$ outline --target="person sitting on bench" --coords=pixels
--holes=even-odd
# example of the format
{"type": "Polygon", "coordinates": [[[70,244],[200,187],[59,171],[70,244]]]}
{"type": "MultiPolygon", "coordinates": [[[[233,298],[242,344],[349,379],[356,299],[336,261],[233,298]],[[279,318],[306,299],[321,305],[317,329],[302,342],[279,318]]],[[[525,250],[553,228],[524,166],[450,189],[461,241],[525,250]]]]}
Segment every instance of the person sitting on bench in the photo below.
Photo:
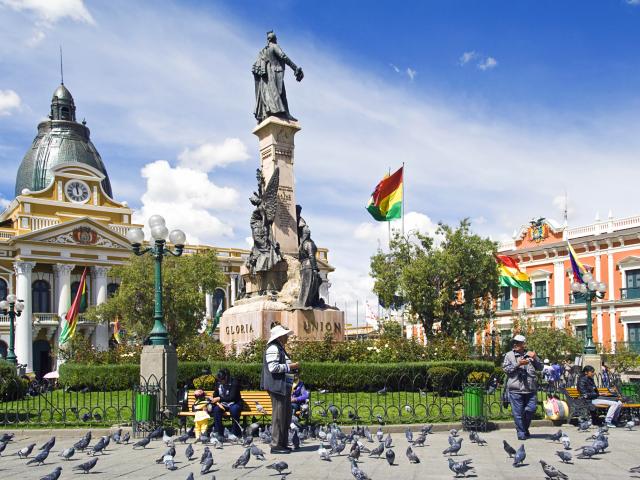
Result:
{"type": "Polygon", "coordinates": [[[600,396],[597,388],[593,379],[595,373],[595,369],[592,366],[588,365],[582,368],[582,374],[577,383],[577,387],[581,397],[591,401],[591,405],[607,405],[609,406],[605,420],[606,425],[609,427],[615,428],[615,422],[616,422],[621,410],[622,404],[618,397],[613,396],[605,397],[600,396]]]}
{"type": "Polygon", "coordinates": [[[297,411],[302,413],[303,410],[308,409],[309,393],[304,384],[300,379],[297,373],[294,377],[294,382],[292,387],[291,400],[292,414],[295,415],[297,411]]]}
{"type": "Polygon", "coordinates": [[[240,387],[237,381],[231,377],[228,369],[224,368],[217,372],[216,378],[218,383],[214,392],[215,397],[212,400],[212,412],[214,419],[214,428],[217,434],[221,436],[224,434],[224,428],[222,422],[222,417],[227,410],[232,418],[232,433],[239,437],[241,436],[241,428],[239,423],[242,406],[242,402],[240,394],[240,387]]]}

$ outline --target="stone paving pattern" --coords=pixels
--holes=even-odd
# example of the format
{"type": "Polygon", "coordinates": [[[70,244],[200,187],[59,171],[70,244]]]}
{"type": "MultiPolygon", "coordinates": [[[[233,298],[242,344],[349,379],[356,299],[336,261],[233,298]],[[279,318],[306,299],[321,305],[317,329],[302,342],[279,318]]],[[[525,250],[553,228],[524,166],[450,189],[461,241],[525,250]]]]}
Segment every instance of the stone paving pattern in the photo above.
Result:
{"type": "MultiPolygon", "coordinates": [[[[267,446],[256,439],[256,444],[266,452],[266,462],[251,457],[247,468],[235,470],[230,467],[243,451],[242,446],[225,444],[224,450],[214,450],[214,474],[200,475],[199,457],[203,450],[202,444],[194,444],[197,459],[189,462],[184,455],[186,445],[176,444],[177,471],[169,471],[155,461],[167,448],[161,440],[154,441],[144,450],[133,450],[131,445],[110,445],[104,455],[100,455],[95,469],[87,478],[92,479],[186,479],[191,471],[196,479],[281,479],[277,472],[264,468],[275,461],[283,460],[290,464],[286,480],[351,479],[350,464],[345,455],[333,457],[331,462],[320,461],[317,451],[319,442],[314,440],[305,441],[300,450],[288,455],[271,455],[267,446]]],[[[640,465],[640,431],[612,430],[609,435],[610,449],[590,460],[574,459],[574,464],[562,465],[555,453],[563,445],[549,441],[548,435],[559,429],[551,427],[538,427],[533,430],[533,437],[525,442],[517,442],[514,430],[499,430],[480,434],[489,444],[484,447],[469,443],[467,432],[460,432],[464,439],[458,460],[472,458],[476,473],[468,478],[501,479],[545,479],[538,460],[543,459],[558,468],[572,479],[607,479],[640,478],[640,474],[629,474],[629,467],[640,465]],[[515,448],[524,443],[528,455],[524,466],[514,469],[501,444],[505,438],[515,448]]],[[[408,443],[403,433],[392,434],[397,466],[389,466],[384,458],[380,459],[367,458],[367,454],[362,454],[359,466],[371,479],[451,479],[453,475],[448,468],[447,457],[441,453],[448,445],[446,432],[437,432],[428,436],[425,447],[413,447],[420,460],[421,464],[409,464],[405,453],[408,443]]],[[[63,468],[61,479],[84,478],[82,472],[72,471],[72,467],[88,459],[88,454],[77,453],[73,459],[65,461],[58,457],[59,452],[75,443],[83,435],[82,431],[57,431],[55,445],[44,466],[26,466],[27,461],[18,458],[14,453],[20,448],[35,442],[38,447],[51,437],[51,432],[30,430],[16,432],[15,441],[10,443],[0,457],[0,480],[38,479],[51,472],[60,464],[63,468]]],[[[574,426],[566,425],[562,428],[571,438],[574,458],[576,446],[591,444],[585,439],[594,432],[594,428],[588,433],[578,432],[574,426]]],[[[94,430],[92,444],[104,433],[94,430]]],[[[412,426],[415,433],[420,426],[412,426]]]]}

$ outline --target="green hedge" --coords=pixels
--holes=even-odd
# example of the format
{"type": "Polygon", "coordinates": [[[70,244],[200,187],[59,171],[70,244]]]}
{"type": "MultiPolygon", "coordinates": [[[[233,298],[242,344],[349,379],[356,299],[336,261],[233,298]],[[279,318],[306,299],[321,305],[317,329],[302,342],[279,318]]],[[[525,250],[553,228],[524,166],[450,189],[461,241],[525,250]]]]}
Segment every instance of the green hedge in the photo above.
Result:
{"type": "Polygon", "coordinates": [[[27,390],[28,382],[25,380],[18,377],[16,370],[16,366],[0,358],[0,401],[5,401],[18,399],[23,397],[27,390]]]}
{"type": "MultiPolygon", "coordinates": [[[[494,368],[492,362],[478,361],[437,361],[429,362],[376,364],[303,362],[301,376],[306,385],[312,389],[326,389],[343,392],[364,391],[376,391],[386,385],[390,391],[411,390],[425,387],[429,376],[428,371],[435,367],[445,367],[455,370],[455,375],[448,377],[452,388],[459,389],[471,372],[483,372],[492,373],[494,368]]],[[[128,389],[139,383],[139,366],[127,364],[109,365],[85,365],[66,363],[60,367],[60,384],[67,388],[74,389],[89,388],[93,390],[123,390],[128,389]]],[[[179,386],[187,385],[191,387],[194,379],[206,373],[215,374],[219,368],[226,367],[241,384],[243,389],[259,389],[262,365],[258,363],[242,363],[227,361],[218,362],[179,362],[177,376],[179,386]]]]}

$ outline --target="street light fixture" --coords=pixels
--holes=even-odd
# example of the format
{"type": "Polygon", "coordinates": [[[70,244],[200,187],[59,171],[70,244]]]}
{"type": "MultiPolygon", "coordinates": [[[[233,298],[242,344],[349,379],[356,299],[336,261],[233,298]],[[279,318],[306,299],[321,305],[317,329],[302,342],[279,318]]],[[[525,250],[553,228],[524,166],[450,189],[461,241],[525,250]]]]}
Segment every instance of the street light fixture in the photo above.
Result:
{"type": "Polygon", "coordinates": [[[142,245],[144,241],[144,232],[139,228],[130,229],[127,233],[127,239],[131,242],[134,255],[141,256],[148,253],[155,258],[155,295],[154,318],[154,325],[149,337],[151,345],[168,345],[168,333],[164,321],[164,316],[162,298],[162,261],[165,256],[170,255],[177,257],[181,256],[186,242],[186,234],[180,230],[172,230],[170,233],[166,226],[164,218],[159,215],[154,215],[149,218],[148,222],[151,231],[151,235],[154,242],[153,246],[143,249],[142,245]],[[166,243],[167,237],[174,246],[174,252],[166,247],[166,243]]]}
{"type": "Polygon", "coordinates": [[[572,282],[571,289],[575,297],[585,299],[587,308],[586,333],[585,343],[583,351],[584,354],[596,354],[596,348],[593,342],[592,325],[592,311],[591,307],[592,301],[596,298],[604,298],[607,287],[606,283],[595,280],[591,274],[588,272],[582,275],[583,282],[572,282]]]}
{"type": "Polygon", "coordinates": [[[12,364],[17,365],[17,358],[15,354],[15,318],[21,316],[21,314],[24,309],[24,302],[17,299],[16,295],[10,293],[5,300],[0,301],[0,310],[9,315],[10,322],[9,339],[9,347],[6,360],[12,364]]]}

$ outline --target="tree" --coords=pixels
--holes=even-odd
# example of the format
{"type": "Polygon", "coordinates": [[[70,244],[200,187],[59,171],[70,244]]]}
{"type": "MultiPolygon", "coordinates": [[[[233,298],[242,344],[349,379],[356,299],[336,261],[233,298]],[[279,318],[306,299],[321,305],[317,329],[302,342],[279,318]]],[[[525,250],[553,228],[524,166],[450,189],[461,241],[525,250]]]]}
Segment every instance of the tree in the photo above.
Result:
{"type": "MultiPolygon", "coordinates": [[[[178,345],[196,333],[205,315],[205,292],[213,292],[216,288],[225,285],[225,280],[218,263],[215,251],[211,251],[178,257],[166,257],[163,261],[163,297],[164,317],[171,341],[178,345]]],[[[140,342],[146,338],[152,328],[154,311],[154,258],[148,254],[140,257],[132,257],[128,263],[113,268],[112,275],[122,281],[114,296],[101,305],[92,307],[84,314],[89,320],[114,322],[117,318],[127,333],[127,338],[140,342]]]]}
{"type": "Polygon", "coordinates": [[[401,302],[407,307],[411,316],[423,325],[426,333],[430,336],[434,322],[440,322],[440,329],[443,334],[459,338],[467,338],[481,327],[493,314],[493,301],[499,294],[497,266],[494,257],[496,250],[495,242],[472,233],[469,220],[464,219],[456,229],[440,223],[434,238],[417,232],[406,238],[396,234],[392,240],[389,253],[385,253],[380,250],[371,258],[371,274],[374,279],[374,291],[385,305],[397,307],[401,302]]]}
{"type": "Polygon", "coordinates": [[[573,360],[576,356],[581,354],[584,345],[582,340],[575,337],[565,330],[561,329],[554,329],[546,327],[534,326],[533,330],[527,335],[527,348],[536,352],[538,356],[542,359],[548,358],[551,362],[567,360],[573,360]]]}

